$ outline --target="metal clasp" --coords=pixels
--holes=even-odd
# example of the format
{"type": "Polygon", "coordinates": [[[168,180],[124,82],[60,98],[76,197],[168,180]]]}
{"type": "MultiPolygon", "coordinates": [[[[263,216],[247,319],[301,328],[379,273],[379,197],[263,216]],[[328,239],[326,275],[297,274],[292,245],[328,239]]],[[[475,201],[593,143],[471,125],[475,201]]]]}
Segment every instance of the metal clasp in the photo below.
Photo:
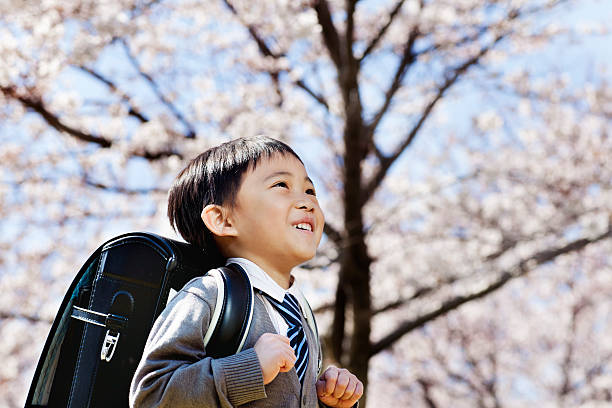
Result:
{"type": "Polygon", "coordinates": [[[106,333],[101,351],[101,355],[100,356],[102,361],[110,362],[113,356],[116,349],[116,345],[117,345],[120,334],[119,332],[114,332],[109,329],[106,333]]]}

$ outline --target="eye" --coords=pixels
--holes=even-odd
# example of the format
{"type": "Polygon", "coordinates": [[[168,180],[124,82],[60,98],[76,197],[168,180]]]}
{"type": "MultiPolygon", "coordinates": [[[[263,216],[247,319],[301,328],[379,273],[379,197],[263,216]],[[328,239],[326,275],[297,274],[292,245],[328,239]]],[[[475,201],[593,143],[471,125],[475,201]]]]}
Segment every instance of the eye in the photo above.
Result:
{"type": "Polygon", "coordinates": [[[282,181],[280,182],[278,182],[273,185],[273,187],[277,187],[288,188],[288,186],[286,182],[282,181]]]}
{"type": "Polygon", "coordinates": [[[308,189],[306,190],[306,194],[307,194],[311,195],[316,196],[316,194],[315,190],[311,188],[312,189],[308,189]]]}

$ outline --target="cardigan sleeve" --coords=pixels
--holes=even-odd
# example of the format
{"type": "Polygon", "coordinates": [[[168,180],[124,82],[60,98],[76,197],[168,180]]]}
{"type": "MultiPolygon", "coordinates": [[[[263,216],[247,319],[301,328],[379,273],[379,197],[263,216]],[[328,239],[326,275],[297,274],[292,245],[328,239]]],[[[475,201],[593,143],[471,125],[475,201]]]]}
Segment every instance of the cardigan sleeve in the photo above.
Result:
{"type": "Polygon", "coordinates": [[[259,361],[254,349],[250,348],[228,357],[214,359],[206,355],[204,348],[204,336],[208,328],[216,295],[216,288],[212,289],[188,284],[172,300],[156,321],[150,333],[142,357],[132,381],[130,392],[130,407],[215,407],[228,408],[240,405],[266,397],[262,373],[259,361]]]}

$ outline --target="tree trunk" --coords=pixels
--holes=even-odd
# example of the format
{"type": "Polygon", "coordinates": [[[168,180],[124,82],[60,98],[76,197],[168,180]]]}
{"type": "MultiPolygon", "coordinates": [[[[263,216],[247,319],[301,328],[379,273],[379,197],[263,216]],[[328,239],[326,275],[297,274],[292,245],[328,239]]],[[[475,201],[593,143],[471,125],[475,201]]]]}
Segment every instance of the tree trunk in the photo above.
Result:
{"type": "MultiPolygon", "coordinates": [[[[368,381],[367,376],[370,351],[371,314],[372,316],[369,282],[371,260],[368,254],[365,238],[363,215],[363,194],[361,164],[367,153],[367,144],[365,140],[365,132],[361,115],[362,111],[356,80],[345,83],[346,123],[344,138],[345,144],[345,158],[344,191],[346,243],[345,254],[342,258],[342,263],[340,276],[345,280],[344,285],[349,290],[348,297],[353,313],[353,330],[347,368],[354,374],[367,386],[368,381]]],[[[365,406],[365,396],[361,406],[365,406]]]]}
{"type": "Polygon", "coordinates": [[[334,306],[334,314],[331,335],[330,349],[332,354],[333,359],[341,365],[345,365],[344,352],[344,347],[346,324],[346,316],[347,294],[346,283],[343,274],[344,269],[341,269],[339,276],[339,281],[337,285],[336,296],[334,306]]]}
{"type": "MultiPolygon", "coordinates": [[[[350,255],[353,259],[352,264],[352,275],[349,281],[352,294],[351,298],[353,309],[353,330],[349,355],[349,362],[348,366],[351,372],[357,376],[367,388],[368,380],[368,370],[370,350],[371,316],[372,316],[369,274],[370,270],[369,267],[371,262],[367,254],[367,249],[363,240],[356,248],[355,253],[350,255]]],[[[365,392],[361,406],[365,408],[365,392]]]]}

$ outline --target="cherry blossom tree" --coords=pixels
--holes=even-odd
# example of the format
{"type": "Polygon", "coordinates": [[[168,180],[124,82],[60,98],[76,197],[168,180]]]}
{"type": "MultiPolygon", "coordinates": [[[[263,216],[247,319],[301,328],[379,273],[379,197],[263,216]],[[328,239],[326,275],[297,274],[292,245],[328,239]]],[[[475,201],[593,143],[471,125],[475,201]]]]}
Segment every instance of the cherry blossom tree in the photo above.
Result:
{"type": "Polygon", "coordinates": [[[601,3],[553,0],[242,1],[48,1],[40,3],[17,1],[0,3],[0,108],[1,166],[0,349],[0,391],[7,406],[21,405],[47,330],[70,279],[91,251],[107,238],[131,230],[151,230],[173,237],[165,218],[166,190],[186,161],[211,145],[234,137],[264,133],[289,141],[306,162],[326,213],[325,239],[316,258],[296,271],[320,318],[328,361],[348,367],[368,385],[368,400],[391,406],[589,406],[610,401],[610,348],[606,341],[610,319],[610,249],[612,204],[609,127],[612,116],[612,94],[604,67],[579,64],[591,41],[610,40],[603,24],[569,17],[586,8],[609,13],[601,3]],[[545,56],[574,55],[573,67],[560,66],[545,56]]]}

